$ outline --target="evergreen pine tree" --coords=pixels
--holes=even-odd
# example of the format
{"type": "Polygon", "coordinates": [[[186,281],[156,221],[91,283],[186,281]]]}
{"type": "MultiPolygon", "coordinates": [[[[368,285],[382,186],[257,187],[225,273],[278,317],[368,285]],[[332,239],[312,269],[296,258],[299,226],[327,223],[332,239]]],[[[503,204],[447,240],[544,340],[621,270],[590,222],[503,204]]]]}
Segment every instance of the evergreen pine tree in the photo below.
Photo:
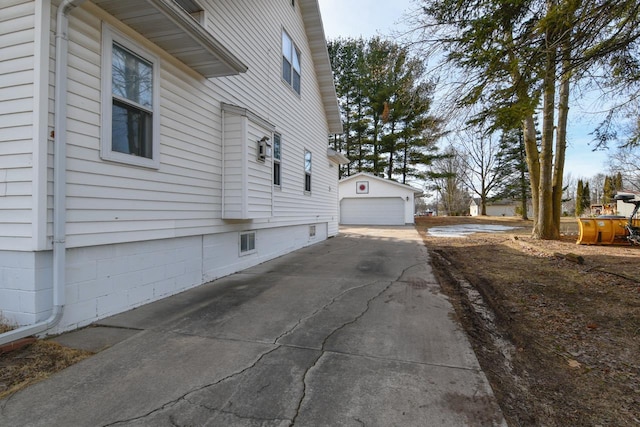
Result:
{"type": "Polygon", "coordinates": [[[584,183],[584,187],[582,195],[582,212],[585,213],[590,214],[591,197],[590,192],[589,185],[588,181],[584,183]]]}
{"type": "Polygon", "coordinates": [[[576,196],[575,201],[576,199],[575,208],[575,213],[576,217],[578,217],[582,216],[584,209],[583,201],[584,195],[584,184],[583,182],[580,178],[577,183],[576,194],[576,196]]]}

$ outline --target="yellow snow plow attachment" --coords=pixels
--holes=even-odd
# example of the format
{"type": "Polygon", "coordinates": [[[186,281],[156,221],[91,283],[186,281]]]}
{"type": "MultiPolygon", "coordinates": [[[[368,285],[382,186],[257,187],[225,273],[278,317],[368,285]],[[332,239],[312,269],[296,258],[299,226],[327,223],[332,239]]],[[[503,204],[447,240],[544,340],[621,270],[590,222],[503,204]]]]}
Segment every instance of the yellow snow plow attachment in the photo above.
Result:
{"type": "MultiPolygon", "coordinates": [[[[597,245],[622,244],[629,244],[626,237],[627,231],[624,226],[628,223],[628,219],[622,216],[602,216],[594,218],[579,218],[579,237],[576,244],[597,245]]],[[[640,220],[633,220],[635,226],[640,225],[640,220]]]]}

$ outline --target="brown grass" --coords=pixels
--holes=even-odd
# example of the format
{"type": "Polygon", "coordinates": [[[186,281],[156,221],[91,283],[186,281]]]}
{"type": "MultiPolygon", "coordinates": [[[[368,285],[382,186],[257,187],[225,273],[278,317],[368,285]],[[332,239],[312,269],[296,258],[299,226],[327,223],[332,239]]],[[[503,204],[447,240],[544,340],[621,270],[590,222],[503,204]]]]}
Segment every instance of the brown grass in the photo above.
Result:
{"type": "Polygon", "coordinates": [[[14,329],[16,329],[16,325],[11,322],[4,317],[0,311],[0,334],[8,332],[14,329]]]}
{"type": "Polygon", "coordinates": [[[417,226],[432,254],[433,263],[468,332],[480,361],[492,384],[510,425],[547,425],[551,426],[582,425],[640,425],[640,268],[640,248],[627,246],[593,246],[577,245],[577,220],[567,218],[562,225],[563,237],[557,241],[534,240],[530,237],[531,223],[509,218],[419,218],[417,226]],[[488,222],[523,227],[512,232],[495,234],[477,233],[464,239],[434,238],[427,233],[429,227],[461,222],[488,222]],[[459,280],[464,280],[481,294],[486,305],[495,315],[495,325],[483,318],[465,298],[459,280]],[[510,345],[510,351],[494,347],[494,334],[502,335],[510,345]],[[582,256],[584,264],[573,263],[556,254],[570,254],[582,256]]]}
{"type": "Polygon", "coordinates": [[[73,349],[69,349],[51,341],[39,340],[24,348],[0,355],[0,399],[5,398],[27,386],[47,378],[53,374],[90,356],[92,353],[73,349]]]}

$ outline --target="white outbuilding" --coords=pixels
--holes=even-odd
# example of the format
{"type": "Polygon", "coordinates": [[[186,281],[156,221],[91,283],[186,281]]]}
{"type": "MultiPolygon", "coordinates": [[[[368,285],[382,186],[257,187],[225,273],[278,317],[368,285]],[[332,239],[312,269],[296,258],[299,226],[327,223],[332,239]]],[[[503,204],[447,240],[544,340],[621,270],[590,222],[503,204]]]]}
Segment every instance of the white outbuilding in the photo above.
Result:
{"type": "Polygon", "coordinates": [[[340,224],[349,225],[402,225],[414,223],[414,197],[422,192],[410,186],[385,179],[366,173],[360,173],[341,179],[339,185],[340,215],[340,224]]]}

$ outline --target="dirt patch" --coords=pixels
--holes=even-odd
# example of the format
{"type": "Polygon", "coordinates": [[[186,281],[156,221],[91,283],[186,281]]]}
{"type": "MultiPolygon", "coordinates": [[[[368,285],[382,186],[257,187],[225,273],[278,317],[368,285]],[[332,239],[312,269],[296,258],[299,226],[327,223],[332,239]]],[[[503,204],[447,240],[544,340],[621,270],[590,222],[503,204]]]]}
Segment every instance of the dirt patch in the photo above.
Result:
{"type": "Polygon", "coordinates": [[[67,348],[56,343],[44,340],[38,340],[20,349],[5,353],[0,355],[0,400],[10,395],[29,385],[44,379],[59,371],[88,357],[93,353],[67,348]]]}
{"type": "Polygon", "coordinates": [[[562,225],[562,239],[558,241],[543,241],[530,238],[532,222],[508,218],[429,217],[417,219],[417,227],[432,256],[432,264],[443,289],[449,296],[494,390],[510,426],[544,425],[553,426],[640,425],[640,268],[640,248],[627,246],[593,246],[577,245],[577,220],[568,218],[562,225]],[[505,233],[476,233],[463,238],[432,237],[427,232],[428,228],[459,223],[486,223],[522,227],[505,233]]]}

